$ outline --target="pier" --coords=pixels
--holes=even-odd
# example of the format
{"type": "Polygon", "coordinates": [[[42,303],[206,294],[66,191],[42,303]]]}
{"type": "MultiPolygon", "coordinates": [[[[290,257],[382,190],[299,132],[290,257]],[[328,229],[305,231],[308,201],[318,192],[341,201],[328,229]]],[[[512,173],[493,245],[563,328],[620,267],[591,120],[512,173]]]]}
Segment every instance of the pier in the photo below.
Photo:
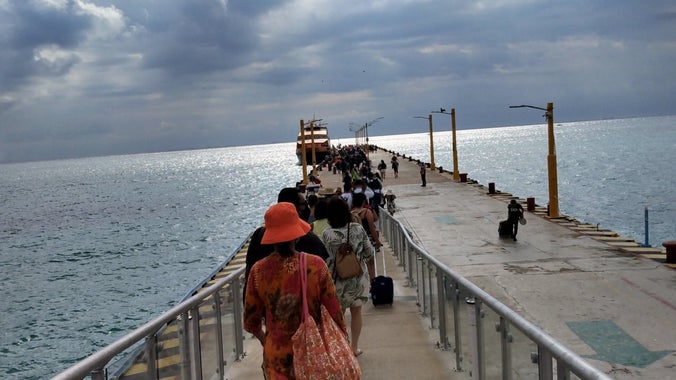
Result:
{"type": "MultiPolygon", "coordinates": [[[[672,379],[676,365],[676,269],[664,249],[643,247],[633,240],[564,215],[553,218],[531,198],[523,199],[472,180],[470,173],[459,173],[457,182],[448,171],[428,167],[426,187],[420,186],[418,160],[400,155],[399,179],[389,169],[383,187],[396,195],[397,210],[392,216],[381,210],[380,227],[385,245],[377,256],[386,260],[387,273],[395,282],[393,306],[364,305],[360,363],[364,379],[629,379],[672,379]],[[519,227],[518,241],[498,237],[498,222],[506,218],[508,201],[514,199],[525,205],[527,224],[519,227]]],[[[231,260],[196,288],[190,297],[144,325],[58,374],[55,379],[103,378],[136,379],[192,378],[261,379],[262,348],[256,339],[241,329],[243,264],[248,245],[245,241],[231,260]],[[122,352],[139,343],[132,356],[122,352]],[[131,365],[120,368],[116,357],[131,365]]],[[[335,189],[341,185],[341,174],[325,169],[317,172],[324,188],[335,189]]],[[[389,161],[394,152],[379,150],[369,153],[372,162],[389,161]]],[[[673,242],[665,242],[665,247],[674,250],[673,242]]]]}
{"type": "MultiPolygon", "coordinates": [[[[569,216],[549,219],[546,207],[537,205],[525,213],[527,224],[519,227],[518,241],[498,238],[498,221],[506,219],[507,204],[513,197],[527,209],[528,200],[472,181],[470,173],[463,173],[457,182],[449,171],[427,168],[427,187],[421,187],[417,159],[399,155],[399,178],[395,179],[389,164],[395,152],[379,150],[370,153],[371,161],[389,163],[383,189],[393,191],[397,197],[395,218],[406,225],[420,245],[437,259],[527,319],[610,377],[620,379],[626,378],[663,379],[673,378],[676,359],[676,265],[666,262],[666,252],[659,248],[646,248],[634,241],[593,225],[584,224],[569,216]]],[[[471,368],[457,369],[439,345],[438,334],[420,311],[415,289],[407,286],[406,274],[386,243],[387,274],[395,281],[395,301],[391,308],[368,305],[364,307],[364,325],[360,341],[364,354],[359,357],[365,379],[472,379],[471,368]]],[[[233,379],[260,379],[261,348],[257,341],[251,337],[245,341],[246,357],[231,367],[227,377],[233,379]]],[[[318,173],[324,187],[333,188],[341,186],[341,176],[325,168],[318,173]]]]}

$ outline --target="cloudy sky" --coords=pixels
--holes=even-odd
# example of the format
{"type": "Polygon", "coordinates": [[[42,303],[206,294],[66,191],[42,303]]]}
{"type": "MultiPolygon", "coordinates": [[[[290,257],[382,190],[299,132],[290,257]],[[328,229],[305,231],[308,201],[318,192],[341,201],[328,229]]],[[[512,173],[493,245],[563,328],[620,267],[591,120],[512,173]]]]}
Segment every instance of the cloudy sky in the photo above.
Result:
{"type": "Polygon", "coordinates": [[[534,0],[163,0],[0,0],[0,162],[10,162],[294,141],[300,119],[319,118],[328,123],[332,137],[353,137],[347,126],[384,117],[368,131],[371,136],[420,132],[425,128],[411,116],[424,115],[440,107],[456,109],[458,129],[545,123],[537,110],[508,110],[509,104],[528,104],[544,107],[554,101],[556,122],[676,114],[676,3],[672,0],[574,0],[556,1],[534,0]]]}

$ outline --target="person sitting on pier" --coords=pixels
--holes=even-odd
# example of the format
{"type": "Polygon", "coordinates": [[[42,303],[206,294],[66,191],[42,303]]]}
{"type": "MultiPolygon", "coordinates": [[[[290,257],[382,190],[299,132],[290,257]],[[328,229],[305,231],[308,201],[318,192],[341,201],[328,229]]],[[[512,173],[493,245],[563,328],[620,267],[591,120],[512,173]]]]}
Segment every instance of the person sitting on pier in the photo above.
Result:
{"type": "Polygon", "coordinates": [[[511,238],[512,236],[513,241],[517,241],[516,234],[517,236],[519,221],[523,214],[523,209],[521,205],[514,200],[516,199],[512,199],[508,205],[508,220],[511,225],[512,231],[511,238]]]}
{"type": "MultiPolygon", "coordinates": [[[[263,346],[263,362],[262,367],[265,379],[294,379],[294,373],[292,337],[300,326],[303,301],[299,268],[301,255],[295,246],[295,240],[310,233],[310,225],[299,218],[293,203],[281,202],[270,207],[265,214],[266,229],[261,242],[275,247],[272,254],[256,263],[253,267],[247,281],[243,319],[243,328],[257,338],[263,346]]],[[[306,255],[307,277],[307,305],[311,316],[316,320],[321,319],[321,306],[324,306],[330,315],[347,337],[347,330],[343,313],[330,272],[324,260],[314,255],[306,255]]]]}

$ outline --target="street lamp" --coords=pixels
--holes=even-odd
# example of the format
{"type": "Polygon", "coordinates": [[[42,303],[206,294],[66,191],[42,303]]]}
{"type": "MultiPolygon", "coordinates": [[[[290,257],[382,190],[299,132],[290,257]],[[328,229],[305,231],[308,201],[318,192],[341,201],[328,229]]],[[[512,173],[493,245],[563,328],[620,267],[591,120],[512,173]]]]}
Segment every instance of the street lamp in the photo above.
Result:
{"type": "Polygon", "coordinates": [[[452,108],[450,113],[446,112],[445,108],[440,108],[440,111],[432,111],[432,113],[439,113],[444,114],[451,115],[452,142],[453,176],[453,181],[459,181],[460,178],[459,175],[456,139],[456,129],[455,114],[455,110],[456,109],[452,108]]]}
{"type": "Polygon", "coordinates": [[[510,106],[508,108],[530,108],[547,111],[543,117],[546,117],[548,122],[548,146],[549,150],[547,159],[548,165],[549,202],[549,218],[556,218],[560,217],[559,211],[558,196],[557,165],[555,146],[553,114],[553,103],[547,103],[547,108],[537,107],[528,105],[510,106]]]}
{"type": "Polygon", "coordinates": [[[431,170],[435,170],[434,152],[433,135],[433,127],[432,116],[430,113],[427,117],[421,116],[415,116],[412,118],[417,118],[428,119],[429,124],[430,144],[430,157],[431,163],[430,161],[431,170]]]}
{"type": "MultiPolygon", "coordinates": [[[[367,123],[366,123],[357,130],[355,131],[351,128],[350,129],[352,132],[353,130],[356,134],[360,132],[364,131],[366,145],[366,149],[367,161],[369,161],[369,152],[370,150],[368,132],[368,127],[374,124],[380,120],[384,118],[383,117],[379,117],[367,123]]],[[[351,123],[349,124],[354,126],[357,124],[351,123]]]]}
{"type": "Polygon", "coordinates": [[[354,125],[354,123],[350,123],[351,127],[350,125],[349,130],[355,134],[355,146],[357,146],[361,145],[359,141],[360,137],[361,138],[360,134],[362,131],[362,129],[360,128],[356,128],[354,125]]]}

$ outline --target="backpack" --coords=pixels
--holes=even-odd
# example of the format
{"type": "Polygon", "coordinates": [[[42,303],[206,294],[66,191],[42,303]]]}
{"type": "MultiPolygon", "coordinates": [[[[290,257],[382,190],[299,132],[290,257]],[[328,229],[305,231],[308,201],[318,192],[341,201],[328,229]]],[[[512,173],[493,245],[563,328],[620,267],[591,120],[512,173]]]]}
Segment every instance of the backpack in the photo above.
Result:
{"type": "Polygon", "coordinates": [[[360,276],[364,273],[357,256],[349,241],[350,224],[348,223],[347,230],[348,228],[347,241],[342,243],[341,244],[336,252],[334,277],[342,280],[354,277],[360,276]]]}

